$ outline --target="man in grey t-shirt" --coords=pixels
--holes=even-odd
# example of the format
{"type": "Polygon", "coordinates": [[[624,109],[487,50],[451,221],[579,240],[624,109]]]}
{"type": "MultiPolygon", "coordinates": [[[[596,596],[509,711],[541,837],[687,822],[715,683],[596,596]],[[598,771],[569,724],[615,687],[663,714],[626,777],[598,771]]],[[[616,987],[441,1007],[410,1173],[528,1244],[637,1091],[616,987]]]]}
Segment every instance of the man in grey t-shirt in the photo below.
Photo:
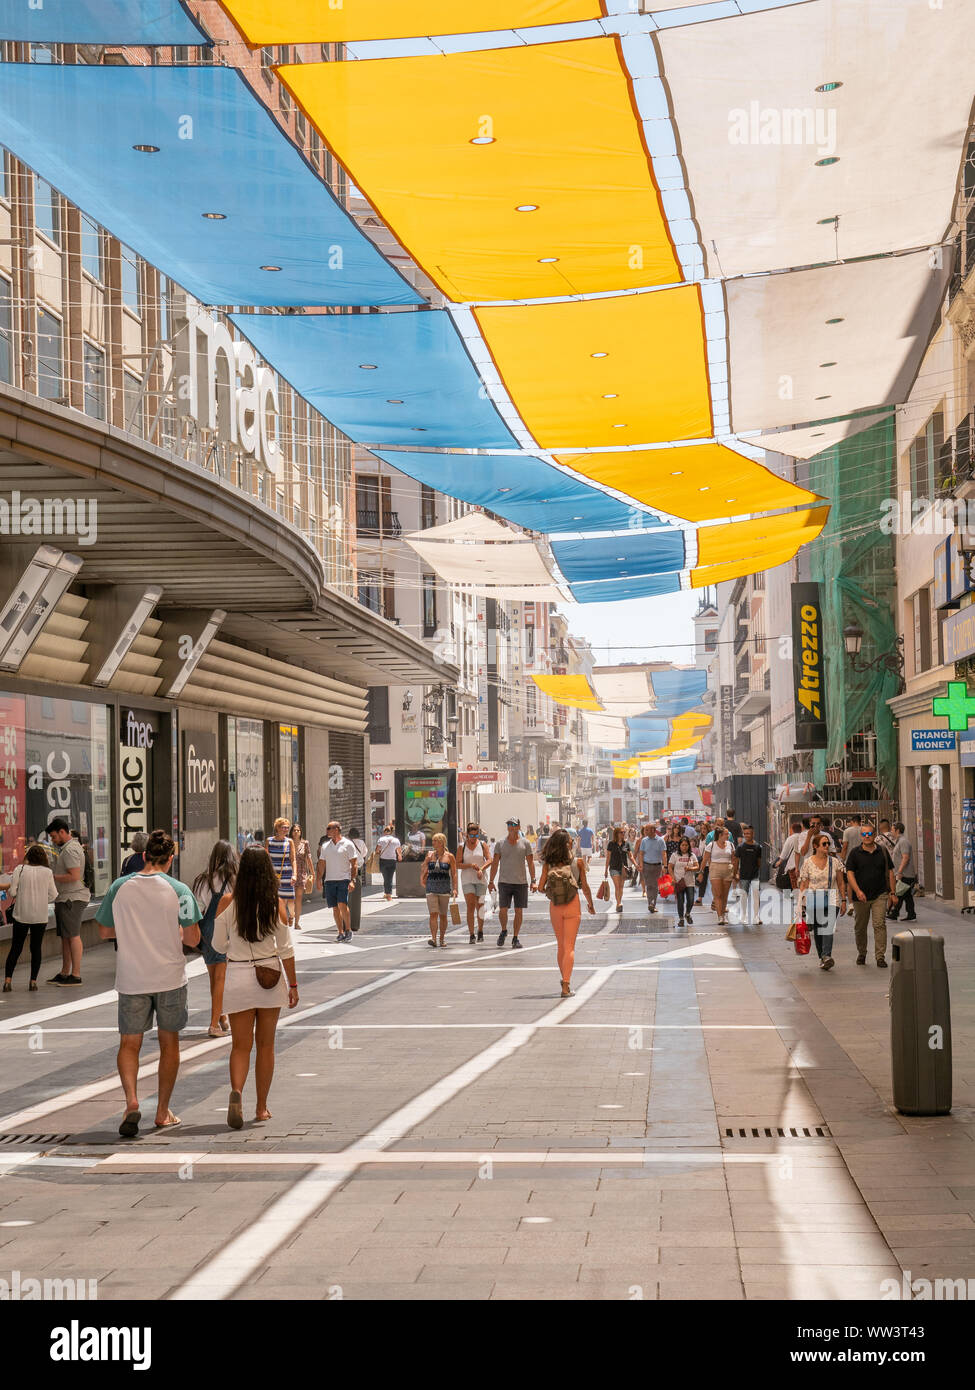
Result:
{"type": "Polygon", "coordinates": [[[861,844],[861,818],[859,814],[853,813],[848,816],[848,824],[844,830],[840,847],[840,854],[845,864],[848,853],[861,844]]]}
{"type": "Polygon", "coordinates": [[[894,867],[895,879],[909,885],[906,893],[898,897],[896,907],[887,913],[889,920],[897,920],[902,906],[906,908],[905,920],[909,922],[916,920],[916,907],[913,895],[913,890],[917,882],[917,872],[913,846],[906,835],[904,824],[899,822],[894,825],[895,838],[894,851],[891,857],[894,867]]]}
{"type": "Polygon", "coordinates": [[[84,881],[85,853],[80,842],[72,837],[69,820],[58,816],[50,822],[47,828],[51,843],[57,847],[59,852],[53,871],[58,894],[55,904],[55,922],[62,949],[62,969],[49,981],[61,986],[80,986],[82,982],[80,971],[82,952],[81,928],[85,909],[91,895],[84,881]]]}
{"type": "Polygon", "coordinates": [[[507,935],[508,908],[514,908],[512,949],[522,949],[518,936],[528,899],[528,879],[530,875],[531,890],[535,892],[536,876],[535,864],[530,844],[520,835],[520,819],[509,819],[507,823],[507,835],[495,844],[489,886],[493,890],[496,876],[499,880],[499,920],[501,928],[497,942],[498,947],[503,946],[507,935]]]}

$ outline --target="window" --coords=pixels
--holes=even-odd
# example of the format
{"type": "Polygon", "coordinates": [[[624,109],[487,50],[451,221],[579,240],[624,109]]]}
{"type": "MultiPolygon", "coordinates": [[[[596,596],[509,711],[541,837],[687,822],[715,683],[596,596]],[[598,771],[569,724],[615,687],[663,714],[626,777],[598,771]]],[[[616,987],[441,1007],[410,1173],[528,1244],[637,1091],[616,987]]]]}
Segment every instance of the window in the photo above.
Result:
{"type": "Polygon", "coordinates": [[[924,587],[915,594],[913,602],[914,654],[914,673],[918,674],[929,669],[931,665],[931,629],[930,590],[924,587]]]}
{"type": "Polygon", "coordinates": [[[143,434],[143,413],[142,384],[141,379],[126,370],[123,374],[124,415],[124,427],[127,431],[139,435],[143,434]]]}
{"type": "Polygon", "coordinates": [[[0,381],[13,384],[13,332],[11,283],[0,275],[0,381]]]}
{"type": "Polygon", "coordinates": [[[60,246],[61,223],[60,214],[60,198],[52,186],[34,174],[34,212],[36,229],[56,245],[60,246]]]}
{"type": "Polygon", "coordinates": [[[368,690],[368,735],[372,744],[389,744],[391,740],[389,713],[389,690],[385,687],[373,687],[368,690]]]}
{"type": "Polygon", "coordinates": [[[141,315],[141,307],[139,265],[137,254],[126,246],[120,244],[121,270],[121,285],[123,305],[137,315],[141,315]]]}
{"type": "Polygon", "coordinates": [[[173,65],[187,65],[189,61],[189,51],[188,46],[184,45],[173,46],[172,55],[172,61],[173,65]]]}
{"type": "Polygon", "coordinates": [[[165,342],[169,337],[169,284],[168,279],[165,275],[159,274],[159,335],[161,340],[165,342]]]}
{"type": "Polygon", "coordinates": [[[436,576],[425,574],[422,579],[422,611],[423,633],[424,638],[434,638],[437,628],[436,576]]]}
{"type": "Polygon", "coordinates": [[[31,43],[30,48],[30,62],[49,65],[57,62],[57,45],[44,43],[31,43]]]}
{"type": "Polygon", "coordinates": [[[718,629],[712,629],[705,632],[704,648],[706,652],[712,652],[716,650],[718,633],[718,629]]]}
{"type": "Polygon", "coordinates": [[[321,139],[318,130],[313,126],[310,133],[309,150],[310,156],[316,167],[320,164],[322,149],[321,139]]]}
{"type": "Polygon", "coordinates": [[[101,421],[105,421],[105,361],[104,352],[86,340],[83,347],[84,385],[84,412],[93,418],[101,421]]]}
{"type": "Polygon", "coordinates": [[[909,452],[912,495],[914,499],[934,500],[936,494],[939,466],[939,456],[944,440],[943,412],[937,411],[932,416],[912,444],[909,452]]]}
{"type": "Polygon", "coordinates": [[[381,610],[381,596],[378,573],[367,571],[359,571],[358,578],[358,602],[371,611],[378,614],[381,610]]]}
{"type": "Polygon", "coordinates": [[[274,61],[273,47],[262,47],[261,52],[261,73],[266,83],[269,87],[273,86],[273,80],[272,65],[274,61]]]}
{"type": "Polygon", "coordinates": [[[10,184],[9,156],[6,150],[0,149],[0,200],[9,203],[11,195],[10,184]]]}
{"type": "Polygon", "coordinates": [[[101,228],[87,216],[81,215],[81,260],[83,269],[95,280],[99,282],[103,281],[102,256],[102,243],[101,228]]]}
{"type": "Polygon", "coordinates": [[[63,396],[62,377],[62,326],[60,320],[46,310],[39,309],[37,317],[37,345],[36,349],[38,394],[44,399],[59,400],[63,396]]]}
{"type": "Polygon", "coordinates": [[[421,529],[430,529],[436,525],[436,495],[434,490],[426,485],[421,485],[421,529]]]}
{"type": "MultiPolygon", "coordinates": [[[[285,115],[290,113],[292,104],[290,94],[283,83],[279,82],[278,94],[279,110],[285,115]]],[[[283,65],[290,62],[288,45],[278,46],[278,64],[283,65]]]]}
{"type": "Polygon", "coordinates": [[[383,571],[382,579],[383,583],[383,592],[382,596],[383,604],[382,611],[385,618],[390,621],[396,621],[395,606],[395,578],[393,573],[389,571],[383,571]]]}

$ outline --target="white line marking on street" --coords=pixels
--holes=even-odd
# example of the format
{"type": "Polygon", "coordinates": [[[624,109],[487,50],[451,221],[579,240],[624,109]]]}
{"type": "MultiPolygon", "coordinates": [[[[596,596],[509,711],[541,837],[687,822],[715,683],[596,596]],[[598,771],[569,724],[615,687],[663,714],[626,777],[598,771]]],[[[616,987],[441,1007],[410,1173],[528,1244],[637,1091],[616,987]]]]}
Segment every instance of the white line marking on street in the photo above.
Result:
{"type": "MultiPolygon", "coordinates": [[[[518,1026],[382,1121],[351,1148],[329,1157],[256,1218],[250,1227],[228,1243],[223,1250],[205,1262],[171,1296],[174,1301],[227,1298],[250,1278],[262,1262],[308,1221],[373,1151],[387,1149],[503,1060],[511,1056],[535,1036],[543,1020],[566,1019],[591,999],[620,967],[613,965],[597,969],[570,999],[562,1000],[538,1021],[518,1026]]],[[[661,955],[694,956],[713,949],[711,942],[661,955]]],[[[631,964],[656,963],[662,956],[640,958],[631,964]]]]}
{"type": "MultiPolygon", "coordinates": [[[[607,1167],[653,1163],[683,1164],[760,1165],[781,1164],[784,1151],[764,1154],[741,1154],[715,1150],[648,1151],[603,1149],[579,1151],[503,1151],[488,1149],[477,1151],[378,1151],[358,1146],[336,1152],[297,1152],[225,1153],[120,1151],[95,1161],[100,1171],[175,1169],[189,1162],[198,1167],[316,1167],[346,1178],[358,1166],[469,1165],[537,1165],[542,1166],[583,1165],[607,1167]]],[[[192,1297],[185,1284],[174,1296],[184,1300],[192,1297]]],[[[278,1220],[279,1243],[290,1234],[278,1220]]],[[[192,1277],[201,1281],[210,1268],[206,1266],[192,1277]]],[[[240,1269],[247,1260],[237,1254],[234,1267],[240,1269]]],[[[209,1288],[219,1281],[214,1273],[205,1281],[209,1288]]],[[[823,1167],[824,1152],[819,1149],[817,1167],[823,1167]]],[[[843,1163],[837,1154],[832,1167],[843,1163]]]]}

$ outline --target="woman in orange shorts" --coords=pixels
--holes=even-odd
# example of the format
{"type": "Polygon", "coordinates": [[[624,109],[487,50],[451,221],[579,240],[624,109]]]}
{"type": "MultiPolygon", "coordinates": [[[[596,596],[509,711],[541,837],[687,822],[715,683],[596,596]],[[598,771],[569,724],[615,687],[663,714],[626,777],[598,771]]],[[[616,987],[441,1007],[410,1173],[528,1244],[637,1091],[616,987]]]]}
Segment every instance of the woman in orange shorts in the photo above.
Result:
{"type": "Polygon", "coordinates": [[[563,998],[570,996],[576,937],[581,921],[581,894],[585,895],[590,915],[595,914],[591,890],[587,880],[585,859],[572,857],[572,841],[565,830],[557,830],[549,838],[542,853],[543,867],[538,887],[549,898],[551,923],[556,937],[563,998]]]}

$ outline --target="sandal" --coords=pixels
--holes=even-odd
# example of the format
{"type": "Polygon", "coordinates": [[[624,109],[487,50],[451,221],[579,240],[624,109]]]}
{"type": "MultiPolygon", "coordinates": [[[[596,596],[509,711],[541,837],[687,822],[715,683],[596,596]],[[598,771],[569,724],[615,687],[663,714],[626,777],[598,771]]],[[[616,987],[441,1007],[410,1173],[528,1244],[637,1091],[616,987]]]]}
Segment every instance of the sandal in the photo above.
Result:
{"type": "Polygon", "coordinates": [[[222,1014],[219,1019],[219,1024],[223,1034],[228,1034],[232,1031],[228,1015],[222,1014]]]}
{"type": "Polygon", "coordinates": [[[207,1032],[207,1036],[211,1038],[222,1038],[226,1035],[224,1031],[220,1026],[209,1025],[207,1032]]]}
{"type": "Polygon", "coordinates": [[[427,943],[430,947],[436,948],[438,943],[434,940],[430,939],[427,943]]]}
{"type": "Polygon", "coordinates": [[[562,988],[561,993],[561,998],[566,998],[571,997],[572,993],[569,981],[562,980],[561,983],[562,988]]]}
{"type": "Polygon", "coordinates": [[[242,1092],[235,1090],[231,1090],[228,1104],[227,1121],[229,1127],[235,1130],[239,1130],[243,1127],[242,1092]]]}
{"type": "Polygon", "coordinates": [[[119,1135],[124,1138],[135,1138],[138,1133],[139,1123],[141,1120],[141,1112],[137,1109],[126,1113],[119,1127],[119,1135]]]}
{"type": "Polygon", "coordinates": [[[157,1122],[153,1127],[157,1130],[163,1130],[180,1126],[182,1122],[181,1118],[175,1116],[171,1110],[167,1112],[167,1118],[161,1123],[157,1122]]]}

